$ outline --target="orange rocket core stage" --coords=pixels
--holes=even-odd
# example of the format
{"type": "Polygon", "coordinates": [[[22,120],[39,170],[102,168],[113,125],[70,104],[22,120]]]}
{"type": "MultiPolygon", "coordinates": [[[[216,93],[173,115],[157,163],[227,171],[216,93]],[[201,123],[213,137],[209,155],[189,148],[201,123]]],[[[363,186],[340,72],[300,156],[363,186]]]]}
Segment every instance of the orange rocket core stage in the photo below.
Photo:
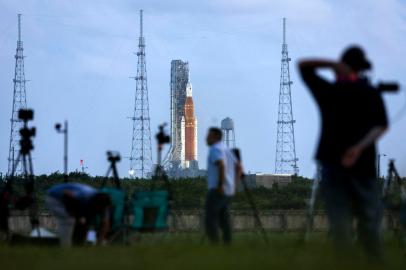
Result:
{"type": "Polygon", "coordinates": [[[197,156],[196,146],[195,142],[197,138],[195,138],[196,134],[195,130],[197,129],[196,124],[197,122],[194,113],[194,107],[193,100],[191,96],[187,96],[185,103],[184,109],[185,121],[185,160],[188,161],[196,160],[197,156]]]}

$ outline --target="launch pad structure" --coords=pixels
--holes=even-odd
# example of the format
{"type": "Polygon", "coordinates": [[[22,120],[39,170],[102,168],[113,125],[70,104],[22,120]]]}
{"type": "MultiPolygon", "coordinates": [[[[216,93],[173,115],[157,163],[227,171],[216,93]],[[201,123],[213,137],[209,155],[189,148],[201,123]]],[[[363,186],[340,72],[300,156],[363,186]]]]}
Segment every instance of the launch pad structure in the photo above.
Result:
{"type": "Polygon", "coordinates": [[[178,178],[183,177],[194,177],[199,175],[199,170],[197,158],[197,120],[194,109],[192,86],[190,82],[189,63],[181,60],[171,60],[171,67],[170,92],[170,114],[171,136],[171,146],[164,161],[164,165],[167,172],[170,177],[178,178]]]}

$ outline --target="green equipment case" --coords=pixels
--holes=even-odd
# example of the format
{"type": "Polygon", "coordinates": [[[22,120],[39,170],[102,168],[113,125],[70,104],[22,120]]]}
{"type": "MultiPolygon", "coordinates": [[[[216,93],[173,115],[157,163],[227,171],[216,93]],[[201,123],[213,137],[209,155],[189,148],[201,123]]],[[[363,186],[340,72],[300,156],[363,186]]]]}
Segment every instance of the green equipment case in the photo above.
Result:
{"type": "Polygon", "coordinates": [[[125,196],[124,192],[120,189],[115,188],[103,187],[100,191],[107,194],[110,198],[112,203],[112,223],[111,230],[114,231],[118,230],[123,225],[124,215],[125,200],[125,196]]]}
{"type": "Polygon", "coordinates": [[[135,192],[133,196],[132,207],[134,218],[132,223],[132,227],[137,230],[142,231],[153,231],[166,230],[168,227],[167,221],[168,213],[168,201],[169,195],[167,191],[161,190],[155,190],[153,191],[145,191],[135,192]]]}

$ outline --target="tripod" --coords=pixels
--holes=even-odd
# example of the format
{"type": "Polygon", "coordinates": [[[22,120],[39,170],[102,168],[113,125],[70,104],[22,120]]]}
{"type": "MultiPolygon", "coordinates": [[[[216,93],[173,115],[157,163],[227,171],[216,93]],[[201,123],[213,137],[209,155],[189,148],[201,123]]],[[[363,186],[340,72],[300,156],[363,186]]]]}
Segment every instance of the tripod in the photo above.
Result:
{"type": "Polygon", "coordinates": [[[316,176],[313,182],[310,199],[309,199],[307,212],[306,215],[306,222],[303,240],[306,241],[309,239],[310,232],[312,231],[314,223],[314,208],[321,178],[321,168],[320,164],[317,164],[317,171],[316,176]]]}
{"type": "Polygon", "coordinates": [[[118,174],[117,165],[117,164],[121,159],[119,153],[114,153],[110,151],[108,151],[107,154],[108,160],[110,163],[110,165],[106,173],[106,176],[102,183],[101,189],[102,188],[104,188],[107,183],[107,180],[110,174],[111,173],[112,173],[114,182],[116,184],[116,188],[121,190],[121,186],[118,174]]]}
{"type": "MultiPolygon", "coordinates": [[[[263,237],[265,243],[267,244],[269,243],[267,235],[262,223],[262,222],[259,216],[258,210],[256,206],[255,202],[249,188],[245,179],[245,175],[246,174],[242,173],[241,178],[241,182],[243,186],[244,191],[249,204],[250,204],[252,210],[254,215],[255,222],[255,226],[259,227],[261,233],[263,237]]],[[[235,148],[230,150],[232,151],[238,162],[238,166],[241,166],[241,153],[239,149],[235,148]]]]}
{"type": "Polygon", "coordinates": [[[169,215],[172,215],[175,232],[178,224],[181,219],[177,215],[176,213],[172,211],[174,199],[173,193],[174,194],[172,186],[164,169],[162,163],[162,151],[164,145],[170,142],[170,136],[166,135],[164,129],[166,123],[159,126],[159,131],[156,135],[157,143],[157,164],[154,175],[152,180],[154,181],[151,186],[151,190],[153,190],[157,181],[161,180],[164,182],[166,190],[168,191],[168,209],[169,215]]]}
{"type": "Polygon", "coordinates": [[[392,158],[389,162],[388,169],[388,175],[386,179],[384,179],[383,189],[382,193],[385,199],[385,197],[387,197],[391,183],[395,180],[399,186],[400,190],[401,199],[402,201],[406,200],[406,187],[403,185],[402,180],[394,164],[394,160],[392,158]]]}
{"type": "Polygon", "coordinates": [[[111,228],[113,232],[111,236],[109,237],[111,242],[113,242],[121,236],[122,241],[124,244],[128,244],[128,236],[130,231],[129,218],[129,208],[128,201],[124,192],[122,189],[118,174],[117,164],[121,159],[119,153],[114,153],[108,150],[107,155],[110,165],[107,171],[106,176],[102,183],[101,187],[101,191],[109,195],[113,205],[111,220],[112,221],[111,228]],[[111,173],[112,174],[115,188],[110,188],[106,187],[108,179],[111,173]]]}
{"type": "Polygon", "coordinates": [[[269,240],[268,239],[267,234],[264,228],[260,218],[259,215],[258,210],[255,203],[251,193],[249,189],[245,179],[245,175],[243,174],[240,180],[241,180],[245,194],[253,212],[255,221],[255,226],[259,227],[261,233],[266,244],[269,244],[269,240]]]}
{"type": "MultiPolygon", "coordinates": [[[[382,194],[384,201],[389,202],[390,189],[392,182],[396,182],[399,187],[400,202],[399,213],[401,223],[404,223],[405,221],[402,222],[402,215],[405,217],[406,213],[403,212],[406,211],[406,188],[405,183],[403,183],[401,178],[395,166],[393,159],[390,159],[388,167],[388,174],[384,181],[382,190],[382,194]]],[[[406,224],[401,224],[400,235],[400,243],[403,248],[405,248],[406,242],[406,224]]],[[[396,233],[396,228],[395,231],[396,233]]]]}
{"type": "Polygon", "coordinates": [[[25,187],[26,195],[18,199],[15,204],[16,208],[22,210],[29,208],[30,223],[32,230],[36,229],[39,237],[40,235],[38,213],[38,206],[34,191],[34,185],[33,166],[31,152],[34,147],[31,138],[35,136],[35,128],[28,128],[28,121],[33,119],[33,110],[19,110],[19,119],[23,121],[24,124],[20,131],[21,138],[20,141],[20,150],[16,160],[13,165],[11,174],[5,185],[0,198],[1,199],[0,208],[0,230],[4,231],[8,236],[9,232],[8,219],[10,214],[9,211],[9,206],[11,202],[11,198],[13,195],[13,187],[12,187],[14,180],[16,171],[20,162],[22,163],[23,171],[22,176],[26,180],[25,187]]]}

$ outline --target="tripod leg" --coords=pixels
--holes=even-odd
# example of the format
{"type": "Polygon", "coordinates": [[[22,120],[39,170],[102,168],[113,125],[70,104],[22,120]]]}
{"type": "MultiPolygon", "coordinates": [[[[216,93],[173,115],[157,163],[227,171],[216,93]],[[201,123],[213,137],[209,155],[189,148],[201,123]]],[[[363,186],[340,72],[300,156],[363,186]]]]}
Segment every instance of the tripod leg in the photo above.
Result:
{"type": "Polygon", "coordinates": [[[21,153],[20,151],[17,157],[17,158],[13,164],[12,170],[10,176],[6,178],[7,180],[4,188],[0,195],[1,195],[0,202],[0,232],[4,232],[6,238],[10,237],[9,232],[10,234],[8,222],[10,213],[9,205],[11,201],[12,189],[12,185],[14,180],[14,176],[19,163],[21,159],[21,153]]]}
{"type": "Polygon", "coordinates": [[[33,164],[31,154],[30,152],[28,155],[29,175],[32,176],[34,175],[33,170],[34,172],[33,168],[33,164]]]}
{"type": "Polygon", "coordinates": [[[112,168],[110,165],[105,175],[105,179],[103,180],[100,188],[103,188],[106,184],[108,180],[109,175],[112,169],[112,168]]]}
{"type": "Polygon", "coordinates": [[[267,234],[264,228],[260,218],[259,215],[258,210],[253,199],[251,194],[249,190],[246,182],[244,178],[241,178],[241,183],[242,181],[244,191],[246,195],[248,201],[251,206],[252,210],[253,210],[255,222],[255,226],[258,226],[263,236],[263,238],[266,244],[270,243],[269,242],[268,239],[267,234]]]}
{"type": "Polygon", "coordinates": [[[16,172],[18,166],[21,161],[21,153],[20,151],[17,157],[16,161],[13,165],[12,171],[11,174],[11,178],[12,180],[16,172]]]}
{"type": "Polygon", "coordinates": [[[25,154],[23,154],[22,158],[23,164],[24,176],[27,180],[29,176],[29,174],[27,166],[27,158],[25,154]]]}
{"type": "Polygon", "coordinates": [[[392,182],[393,166],[391,162],[389,165],[387,177],[383,179],[382,194],[383,198],[385,199],[388,194],[389,190],[390,183],[392,182]]]}
{"type": "Polygon", "coordinates": [[[405,221],[406,213],[405,214],[406,208],[406,187],[401,178],[394,164],[394,162],[392,159],[390,168],[391,174],[390,173],[391,178],[395,178],[397,183],[398,183],[400,196],[400,213],[399,211],[400,226],[398,235],[400,244],[400,245],[406,257],[406,225],[405,221]]]}
{"type": "Polygon", "coordinates": [[[31,226],[33,230],[37,229],[37,237],[41,237],[39,224],[38,203],[35,194],[35,186],[33,172],[33,164],[32,159],[30,151],[27,155],[23,155],[24,160],[25,160],[24,164],[29,166],[28,167],[28,169],[26,166],[25,170],[28,175],[28,181],[29,181],[27,189],[27,195],[31,197],[32,201],[32,203],[29,210],[30,214],[30,220],[31,226]],[[28,160],[28,164],[27,163],[27,158],[28,160]]]}
{"type": "Polygon", "coordinates": [[[112,162],[111,168],[112,167],[113,176],[116,186],[116,188],[120,189],[121,187],[119,178],[117,169],[116,162],[112,162]]]}
{"type": "Polygon", "coordinates": [[[321,178],[321,168],[319,164],[317,167],[317,172],[316,177],[313,182],[310,200],[309,199],[309,204],[307,212],[307,219],[305,232],[303,237],[305,241],[307,241],[311,232],[313,228],[314,211],[314,207],[320,182],[321,178]]]}

